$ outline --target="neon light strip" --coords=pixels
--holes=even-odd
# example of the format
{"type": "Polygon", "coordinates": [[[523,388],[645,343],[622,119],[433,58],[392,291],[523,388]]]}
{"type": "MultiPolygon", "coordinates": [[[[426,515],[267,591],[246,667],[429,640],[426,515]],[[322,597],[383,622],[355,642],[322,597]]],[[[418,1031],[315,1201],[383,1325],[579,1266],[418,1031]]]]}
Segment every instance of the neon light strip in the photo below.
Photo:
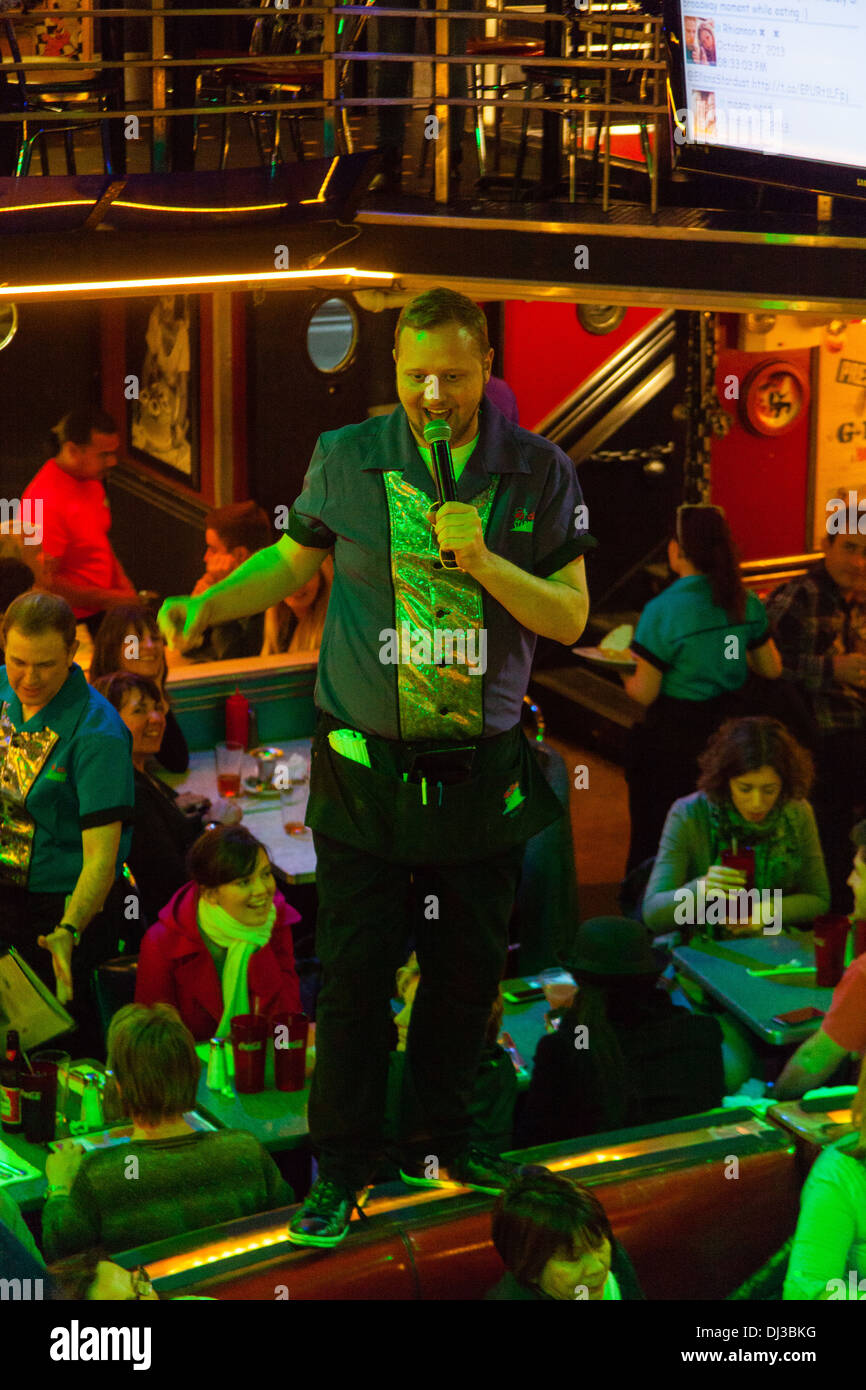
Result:
{"type": "Polygon", "coordinates": [[[244,273],[185,276],[35,285],[0,285],[4,298],[22,298],[103,291],[107,292],[137,289],[188,287],[286,281],[305,281],[326,280],[336,277],[378,282],[395,280],[394,273],[359,270],[353,267],[296,271],[266,271],[254,270],[244,273]]]}

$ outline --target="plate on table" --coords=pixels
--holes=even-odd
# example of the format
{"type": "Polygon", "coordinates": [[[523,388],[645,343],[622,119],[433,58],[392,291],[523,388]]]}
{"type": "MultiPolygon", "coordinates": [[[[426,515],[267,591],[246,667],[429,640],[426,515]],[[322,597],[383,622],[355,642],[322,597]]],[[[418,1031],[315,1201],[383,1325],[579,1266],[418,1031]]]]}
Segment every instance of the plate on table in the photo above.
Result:
{"type": "Polygon", "coordinates": [[[275,787],[272,782],[266,782],[254,777],[247,777],[242,780],[242,787],[245,794],[260,797],[279,798],[279,789],[275,787]]]}
{"type": "Polygon", "coordinates": [[[630,671],[636,669],[636,660],[629,650],[621,651],[596,647],[573,647],[572,652],[577,656],[585,659],[594,664],[624,671],[630,671]]]}

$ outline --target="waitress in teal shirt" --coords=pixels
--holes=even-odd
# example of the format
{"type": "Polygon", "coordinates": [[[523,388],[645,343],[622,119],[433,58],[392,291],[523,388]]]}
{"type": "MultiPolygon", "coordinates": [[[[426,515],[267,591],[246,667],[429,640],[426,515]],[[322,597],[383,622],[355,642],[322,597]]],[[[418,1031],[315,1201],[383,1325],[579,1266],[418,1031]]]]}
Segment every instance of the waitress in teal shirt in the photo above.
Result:
{"type": "Polygon", "coordinates": [[[721,508],[703,505],[683,505],[677,511],[676,534],[668,544],[668,561],[678,579],[645,607],[631,647],[637,670],[623,678],[627,693],[648,710],[644,721],[633,726],[626,766],[631,824],[628,872],[655,854],[666,816],[674,800],[693,791],[697,776],[697,756],[725,718],[768,712],[764,692],[752,685],[745,691],[750,671],[774,682],[782,672],[781,659],[773,641],[763,603],[742,584],[735,546],[721,508]]]}
{"type": "MultiPolygon", "coordinates": [[[[29,592],[12,602],[2,624],[7,666],[0,668],[0,947],[13,945],[32,968],[50,985],[56,976],[59,996],[64,1002],[81,993],[94,965],[108,953],[100,939],[105,923],[95,921],[118,874],[129,847],[134,798],[130,735],[116,711],[89,685],[74,659],[77,648],[73,610],[59,597],[42,592],[29,592]]],[[[84,998],[77,998],[75,1012],[88,1005],[84,998]]]]}

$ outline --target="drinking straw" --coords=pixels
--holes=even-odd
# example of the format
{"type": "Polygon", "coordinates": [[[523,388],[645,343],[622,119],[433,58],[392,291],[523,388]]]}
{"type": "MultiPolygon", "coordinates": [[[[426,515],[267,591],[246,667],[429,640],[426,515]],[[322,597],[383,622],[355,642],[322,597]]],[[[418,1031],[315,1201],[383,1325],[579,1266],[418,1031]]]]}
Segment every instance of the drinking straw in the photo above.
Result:
{"type": "Polygon", "coordinates": [[[735,834],[732,839],[733,852],[735,855],[738,854],[738,840],[735,834]]]}

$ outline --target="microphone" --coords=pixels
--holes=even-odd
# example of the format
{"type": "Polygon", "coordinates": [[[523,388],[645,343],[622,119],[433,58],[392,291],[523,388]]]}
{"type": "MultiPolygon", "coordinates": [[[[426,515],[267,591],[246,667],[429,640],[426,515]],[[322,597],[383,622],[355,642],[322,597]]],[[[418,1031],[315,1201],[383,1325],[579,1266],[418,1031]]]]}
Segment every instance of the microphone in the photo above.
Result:
{"type": "MultiPolygon", "coordinates": [[[[424,428],[424,437],[431,450],[431,459],[439,504],[457,500],[457,494],[450,443],[451,429],[446,421],[430,421],[424,428]]],[[[453,551],[444,551],[440,549],[440,558],[444,568],[459,569],[453,551]]]]}

